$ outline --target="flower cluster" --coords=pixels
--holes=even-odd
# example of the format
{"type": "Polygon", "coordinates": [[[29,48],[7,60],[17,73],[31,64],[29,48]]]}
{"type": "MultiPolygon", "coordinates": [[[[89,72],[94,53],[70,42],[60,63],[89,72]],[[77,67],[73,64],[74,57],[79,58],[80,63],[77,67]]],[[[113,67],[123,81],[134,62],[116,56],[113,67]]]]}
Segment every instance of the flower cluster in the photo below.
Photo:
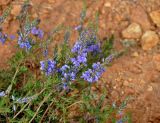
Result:
{"type": "Polygon", "coordinates": [[[30,42],[28,38],[27,38],[23,40],[23,37],[19,36],[18,40],[18,44],[20,48],[24,49],[25,47],[26,51],[29,51],[31,48],[32,47],[30,42]]]}
{"type": "Polygon", "coordinates": [[[60,69],[60,71],[62,75],[62,80],[66,81],[75,80],[76,78],[77,69],[73,68],[73,65],[71,69],[71,67],[67,65],[63,65],[60,69]]]}
{"type": "Polygon", "coordinates": [[[44,73],[45,71],[45,73],[47,76],[55,74],[53,73],[56,72],[56,62],[50,59],[49,60],[43,61],[40,62],[41,68],[40,68],[44,73]]]}
{"type": "Polygon", "coordinates": [[[71,53],[75,53],[79,54],[84,53],[89,53],[94,52],[99,53],[100,51],[100,45],[101,44],[97,43],[97,39],[94,34],[91,34],[94,32],[83,31],[85,32],[82,32],[78,41],[76,42],[71,51],[73,52],[71,53]]]}
{"type": "Polygon", "coordinates": [[[98,80],[101,76],[104,71],[105,71],[104,67],[100,64],[100,62],[96,63],[93,63],[92,68],[93,69],[88,69],[87,71],[83,72],[81,78],[82,78],[87,81],[91,83],[98,81],[98,80]]]}
{"type": "Polygon", "coordinates": [[[83,31],[85,32],[82,32],[79,39],[75,44],[71,50],[71,52],[76,54],[76,57],[72,58],[71,57],[71,62],[77,67],[81,65],[82,64],[86,66],[87,58],[88,53],[93,53],[91,54],[99,53],[100,51],[100,46],[97,42],[96,44],[96,39],[95,41],[92,34],[91,36],[92,32],[91,34],[87,31],[83,31]]]}
{"type": "Polygon", "coordinates": [[[43,38],[44,33],[41,29],[34,27],[33,27],[31,31],[32,34],[39,37],[39,38],[43,38]]]}
{"type": "Polygon", "coordinates": [[[33,39],[28,36],[32,33],[34,35],[40,37],[38,38],[43,38],[44,33],[41,29],[34,27],[30,29],[24,29],[27,31],[24,31],[23,35],[20,31],[18,34],[19,34],[18,40],[18,44],[20,48],[25,49],[27,50],[25,51],[29,51],[30,50],[32,46],[31,43],[35,41],[31,40],[33,39]]]}
{"type": "Polygon", "coordinates": [[[80,54],[76,57],[70,59],[74,66],[78,67],[82,64],[84,64],[86,67],[87,57],[87,53],[82,53],[80,54]]]}
{"type": "Polygon", "coordinates": [[[97,43],[97,39],[94,33],[93,33],[89,31],[83,31],[80,35],[80,37],[71,50],[72,56],[75,56],[68,59],[71,61],[67,62],[68,64],[61,65],[60,68],[56,68],[56,64],[55,61],[50,60],[46,61],[42,61],[40,62],[41,66],[41,70],[45,72],[46,75],[53,75],[55,71],[56,72],[60,72],[61,76],[61,80],[64,82],[66,82],[74,80],[78,77],[76,76],[81,76],[81,80],[82,78],[86,81],[90,82],[90,83],[98,81],[98,80],[102,74],[105,70],[103,66],[100,62],[94,63],[93,62],[92,69],[88,69],[88,67],[89,67],[87,63],[89,62],[88,59],[88,54],[92,54],[89,56],[95,56],[93,55],[101,52],[100,45],[101,44],[97,43]],[[87,69],[89,70],[85,71],[82,74],[83,68],[87,69]]]}

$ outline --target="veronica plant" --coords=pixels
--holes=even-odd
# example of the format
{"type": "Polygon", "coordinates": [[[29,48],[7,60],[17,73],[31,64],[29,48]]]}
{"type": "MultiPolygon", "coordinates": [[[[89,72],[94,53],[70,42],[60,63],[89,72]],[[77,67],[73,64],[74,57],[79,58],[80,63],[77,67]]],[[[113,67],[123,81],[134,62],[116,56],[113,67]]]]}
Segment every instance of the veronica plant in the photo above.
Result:
{"type": "MultiPolygon", "coordinates": [[[[20,121],[25,122],[46,122],[44,121],[53,122],[69,122],[73,119],[78,119],[79,123],[81,118],[73,117],[69,118],[71,108],[78,104],[89,106],[88,103],[92,105],[92,98],[89,98],[87,104],[84,98],[83,100],[83,94],[87,94],[87,98],[91,96],[91,91],[93,95],[94,94],[91,90],[91,86],[95,84],[101,79],[102,75],[105,71],[107,65],[112,61],[115,56],[111,51],[112,49],[112,38],[108,41],[101,43],[97,35],[97,29],[83,26],[84,21],[86,13],[86,8],[85,6],[81,14],[80,23],[75,29],[79,35],[73,46],[70,45],[71,28],[60,26],[57,27],[48,34],[50,35],[45,35],[44,31],[39,27],[40,20],[38,18],[31,20],[29,16],[28,17],[29,2],[25,2],[25,3],[22,7],[20,14],[17,18],[20,22],[20,26],[18,31],[18,35],[17,39],[14,35],[8,36],[0,30],[0,42],[5,43],[9,39],[15,39],[17,42],[17,48],[19,49],[15,55],[12,58],[10,62],[10,68],[2,71],[0,71],[0,80],[3,80],[3,82],[10,82],[7,89],[2,88],[0,92],[0,114],[0,122],[9,122],[16,122],[20,121]],[[55,45],[52,55],[50,55],[50,50],[49,45],[53,42],[56,35],[61,29],[65,29],[64,40],[61,45],[55,45]]],[[[99,117],[105,116],[109,115],[107,111],[101,113],[101,106],[99,107],[93,106],[95,107],[90,106],[90,107],[84,108],[82,112],[85,114],[84,112],[92,114],[91,110],[97,112],[94,114],[102,113],[103,115],[100,114],[99,117]]],[[[3,22],[6,16],[0,18],[0,22],[3,22]]],[[[101,104],[101,100],[99,104],[101,104]]]]}

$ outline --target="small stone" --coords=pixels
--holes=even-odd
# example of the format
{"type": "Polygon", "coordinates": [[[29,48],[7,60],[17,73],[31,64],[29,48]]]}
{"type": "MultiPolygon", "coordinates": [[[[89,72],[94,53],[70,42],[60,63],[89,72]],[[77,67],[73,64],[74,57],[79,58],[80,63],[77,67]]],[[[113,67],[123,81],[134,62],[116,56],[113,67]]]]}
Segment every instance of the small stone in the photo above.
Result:
{"type": "Polygon", "coordinates": [[[131,81],[134,79],[130,78],[128,80],[129,82],[133,82],[131,81]]]}
{"type": "Polygon", "coordinates": [[[135,23],[133,23],[129,25],[126,29],[122,31],[122,34],[123,38],[132,39],[136,39],[140,38],[142,34],[142,30],[139,24],[135,23]]]}
{"type": "Polygon", "coordinates": [[[157,11],[152,11],[150,14],[150,16],[153,22],[159,27],[160,27],[160,10],[155,10],[157,11]]]}
{"type": "Polygon", "coordinates": [[[21,10],[21,5],[14,5],[12,11],[11,9],[11,14],[15,16],[18,16],[21,10]]]}
{"type": "Polygon", "coordinates": [[[138,57],[139,56],[138,52],[135,52],[131,55],[134,57],[138,57]]]}
{"type": "Polygon", "coordinates": [[[140,85],[142,85],[146,83],[144,80],[140,80],[139,84],[140,82],[140,85]]]}
{"type": "Polygon", "coordinates": [[[118,87],[114,86],[113,89],[116,89],[118,87]]]}
{"type": "Polygon", "coordinates": [[[151,92],[152,90],[153,92],[153,88],[150,84],[147,89],[147,91],[151,92]]]}
{"type": "Polygon", "coordinates": [[[159,38],[157,34],[153,31],[146,31],[143,35],[141,41],[142,49],[145,50],[149,50],[156,46],[158,44],[159,40],[159,38]]]}
{"type": "Polygon", "coordinates": [[[110,6],[111,8],[111,3],[110,2],[106,2],[104,5],[104,6],[109,8],[110,6]]]}

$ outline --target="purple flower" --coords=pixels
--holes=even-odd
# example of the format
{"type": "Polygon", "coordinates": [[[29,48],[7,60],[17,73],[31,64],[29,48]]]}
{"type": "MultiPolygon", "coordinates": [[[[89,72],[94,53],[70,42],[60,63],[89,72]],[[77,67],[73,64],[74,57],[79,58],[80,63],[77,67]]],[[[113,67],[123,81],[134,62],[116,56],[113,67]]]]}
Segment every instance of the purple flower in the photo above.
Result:
{"type": "Polygon", "coordinates": [[[82,47],[81,43],[77,41],[73,47],[71,51],[73,52],[71,53],[76,53],[80,51],[82,48],[82,47]]]}
{"type": "Polygon", "coordinates": [[[10,40],[14,40],[15,39],[15,35],[10,35],[10,40]]]}
{"type": "Polygon", "coordinates": [[[28,40],[22,41],[22,37],[21,39],[20,35],[18,41],[19,47],[23,49],[24,48],[27,50],[25,51],[29,51],[31,48],[32,47],[29,41],[28,40]]]}
{"type": "Polygon", "coordinates": [[[80,66],[80,62],[75,58],[72,58],[70,59],[74,66],[79,67],[80,66]]]}
{"type": "Polygon", "coordinates": [[[68,65],[63,65],[60,70],[63,71],[65,71],[70,68],[68,65]]]}
{"type": "Polygon", "coordinates": [[[102,65],[98,62],[99,63],[93,63],[92,68],[93,69],[88,69],[87,71],[83,72],[81,78],[82,78],[86,81],[89,81],[87,82],[92,83],[98,81],[98,80],[101,76],[102,74],[105,70],[102,65]]]}
{"type": "Polygon", "coordinates": [[[62,76],[62,80],[68,81],[73,80],[75,80],[77,72],[77,69],[73,67],[75,66],[73,66],[71,67],[67,65],[63,65],[60,69],[62,76]]]}
{"type": "Polygon", "coordinates": [[[34,35],[38,35],[39,32],[37,28],[35,27],[33,27],[31,31],[32,34],[34,35]]]}
{"type": "Polygon", "coordinates": [[[75,72],[71,72],[70,75],[71,80],[75,80],[76,76],[76,73],[75,72]]]}
{"type": "Polygon", "coordinates": [[[2,34],[4,33],[0,32],[0,41],[3,45],[7,39],[7,34],[2,34]]]}
{"type": "Polygon", "coordinates": [[[39,30],[38,34],[38,37],[42,39],[44,34],[44,32],[43,31],[39,29],[38,32],[39,30]]]}
{"type": "Polygon", "coordinates": [[[82,54],[78,56],[77,55],[77,60],[81,63],[86,63],[87,62],[87,58],[85,57],[87,57],[87,53],[84,53],[82,54]]]}
{"type": "Polygon", "coordinates": [[[87,58],[87,53],[82,53],[77,56],[78,57],[72,58],[70,59],[72,63],[75,67],[78,67],[82,64],[86,66],[87,58]]]}
{"type": "Polygon", "coordinates": [[[82,29],[82,25],[79,25],[74,28],[74,29],[79,31],[80,30],[82,29]]]}
{"type": "Polygon", "coordinates": [[[25,51],[29,51],[31,48],[32,47],[30,41],[29,42],[28,38],[23,39],[22,35],[19,35],[18,40],[18,44],[20,48],[25,49],[27,50],[25,51]]]}
{"type": "Polygon", "coordinates": [[[44,33],[41,29],[34,27],[33,27],[31,31],[32,34],[38,36],[39,38],[43,38],[44,33]]]}
{"type": "Polygon", "coordinates": [[[52,75],[53,75],[56,70],[56,62],[52,60],[48,60],[46,61],[41,61],[40,64],[41,67],[39,68],[43,71],[44,71],[47,76],[52,75]]]}
{"type": "Polygon", "coordinates": [[[88,52],[94,52],[99,53],[101,51],[100,48],[100,44],[94,44],[92,45],[87,48],[88,52]]]}
{"type": "Polygon", "coordinates": [[[100,48],[100,44],[97,43],[97,39],[95,33],[87,31],[83,31],[80,35],[80,37],[78,41],[76,42],[71,51],[73,52],[71,53],[75,53],[79,55],[83,53],[99,53],[101,51],[100,48]]]}

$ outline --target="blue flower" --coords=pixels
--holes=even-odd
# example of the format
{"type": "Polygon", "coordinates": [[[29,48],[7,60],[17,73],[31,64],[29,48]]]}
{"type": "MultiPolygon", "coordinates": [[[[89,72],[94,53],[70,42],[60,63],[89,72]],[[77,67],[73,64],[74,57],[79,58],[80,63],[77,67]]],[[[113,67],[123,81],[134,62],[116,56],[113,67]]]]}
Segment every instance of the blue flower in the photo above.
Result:
{"type": "Polygon", "coordinates": [[[86,66],[87,58],[87,53],[80,53],[82,54],[78,54],[78,56],[74,58],[72,58],[70,59],[72,63],[75,67],[78,67],[82,64],[86,66]]]}
{"type": "Polygon", "coordinates": [[[18,43],[19,47],[23,49],[24,48],[27,50],[25,51],[29,51],[31,48],[32,47],[30,42],[29,42],[27,38],[24,42],[22,39],[23,38],[19,36],[18,41],[18,43]]]}
{"type": "Polygon", "coordinates": [[[41,67],[39,68],[43,71],[44,71],[47,76],[52,75],[53,75],[56,70],[56,62],[52,60],[48,60],[46,61],[41,61],[40,64],[41,67]]]}
{"type": "Polygon", "coordinates": [[[14,40],[15,39],[15,35],[10,35],[10,40],[14,40]]]}
{"type": "Polygon", "coordinates": [[[7,39],[7,34],[2,34],[4,33],[0,32],[0,41],[3,45],[7,39]]]}
{"type": "Polygon", "coordinates": [[[60,69],[62,76],[62,80],[66,81],[75,80],[76,79],[77,69],[73,66],[71,67],[67,65],[63,65],[60,69]]]}
{"type": "Polygon", "coordinates": [[[73,47],[71,51],[73,52],[71,53],[76,53],[80,51],[82,48],[82,47],[81,43],[77,41],[73,47]]]}
{"type": "Polygon", "coordinates": [[[75,53],[79,55],[83,53],[97,53],[101,52],[100,48],[100,44],[98,42],[97,44],[97,39],[95,33],[87,31],[83,31],[80,35],[80,37],[78,41],[76,42],[71,51],[73,53],[75,53]]]}
{"type": "Polygon", "coordinates": [[[86,81],[89,81],[87,82],[92,83],[98,81],[98,80],[101,76],[102,74],[105,70],[102,65],[98,62],[99,63],[93,63],[92,68],[93,69],[88,69],[87,71],[83,72],[81,78],[82,78],[86,81]]]}
{"type": "Polygon", "coordinates": [[[34,27],[33,27],[31,31],[32,34],[38,36],[39,38],[43,38],[44,33],[41,29],[34,27]]]}
{"type": "Polygon", "coordinates": [[[80,62],[75,58],[72,58],[70,59],[74,66],[79,67],[80,66],[80,62]]]}
{"type": "Polygon", "coordinates": [[[85,57],[87,57],[87,53],[82,53],[84,54],[79,54],[81,55],[77,56],[77,60],[81,63],[86,63],[87,62],[87,58],[85,57]]]}
{"type": "Polygon", "coordinates": [[[79,25],[74,28],[74,29],[79,31],[80,30],[82,29],[82,25],[79,25]]]}
{"type": "Polygon", "coordinates": [[[75,80],[76,76],[76,72],[71,72],[70,75],[71,80],[75,80]]]}
{"type": "Polygon", "coordinates": [[[4,91],[0,92],[0,97],[4,97],[6,95],[4,91]]]}
{"type": "Polygon", "coordinates": [[[62,72],[67,71],[65,70],[69,69],[71,68],[67,65],[63,65],[60,69],[62,72]]]}
{"type": "Polygon", "coordinates": [[[41,40],[43,38],[44,32],[43,31],[39,29],[38,32],[39,30],[38,35],[38,36],[41,40]]]}
{"type": "Polygon", "coordinates": [[[35,27],[33,27],[31,31],[32,34],[34,35],[38,35],[39,32],[37,28],[35,27]]]}
{"type": "Polygon", "coordinates": [[[89,51],[87,52],[92,52],[97,53],[101,52],[100,48],[100,44],[94,44],[90,46],[89,45],[87,49],[89,51]]]}

